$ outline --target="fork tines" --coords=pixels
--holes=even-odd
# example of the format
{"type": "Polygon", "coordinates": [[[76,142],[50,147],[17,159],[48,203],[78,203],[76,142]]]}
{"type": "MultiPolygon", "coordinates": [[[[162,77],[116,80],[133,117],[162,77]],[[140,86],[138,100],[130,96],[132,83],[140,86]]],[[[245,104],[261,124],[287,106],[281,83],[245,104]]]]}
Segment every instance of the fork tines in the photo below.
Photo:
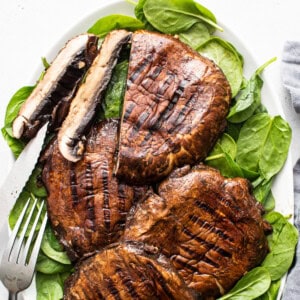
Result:
{"type": "Polygon", "coordinates": [[[21,268],[26,268],[27,277],[24,281],[24,284],[20,290],[27,288],[31,283],[34,273],[35,266],[47,221],[47,214],[46,212],[42,218],[42,222],[40,227],[37,232],[37,226],[42,214],[44,206],[44,201],[40,202],[40,206],[38,208],[38,201],[35,197],[34,203],[29,210],[30,202],[32,202],[30,197],[26,203],[15,225],[3,254],[0,267],[1,279],[6,287],[11,291],[12,290],[9,286],[12,282],[9,283],[8,277],[8,273],[11,273],[12,268],[21,268]],[[28,236],[26,239],[26,234],[29,229],[30,231],[28,236]],[[34,217],[34,213],[37,209],[37,213],[34,217]],[[32,226],[30,227],[31,222],[32,226]]]}

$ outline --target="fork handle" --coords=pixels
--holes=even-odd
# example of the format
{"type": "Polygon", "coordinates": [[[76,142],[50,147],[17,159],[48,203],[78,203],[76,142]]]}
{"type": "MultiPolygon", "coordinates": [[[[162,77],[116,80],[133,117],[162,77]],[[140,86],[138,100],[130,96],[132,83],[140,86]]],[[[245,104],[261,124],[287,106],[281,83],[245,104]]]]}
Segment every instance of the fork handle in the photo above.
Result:
{"type": "Polygon", "coordinates": [[[9,292],[9,296],[8,300],[17,300],[18,299],[17,294],[18,293],[9,292]]]}

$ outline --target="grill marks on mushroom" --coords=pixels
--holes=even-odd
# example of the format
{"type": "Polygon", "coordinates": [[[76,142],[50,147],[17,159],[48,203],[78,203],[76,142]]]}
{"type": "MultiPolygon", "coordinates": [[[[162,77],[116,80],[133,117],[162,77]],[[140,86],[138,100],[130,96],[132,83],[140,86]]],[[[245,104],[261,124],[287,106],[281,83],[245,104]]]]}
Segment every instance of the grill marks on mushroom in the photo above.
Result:
{"type": "MultiPolygon", "coordinates": [[[[48,191],[48,213],[54,230],[73,261],[95,254],[80,263],[66,286],[65,299],[126,299],[130,298],[151,299],[171,298],[188,299],[201,295],[207,300],[223,294],[246,272],[261,263],[268,250],[265,233],[271,228],[261,217],[262,208],[252,196],[248,181],[240,178],[226,179],[215,169],[200,165],[173,170],[184,165],[194,165],[205,157],[224,128],[231,95],[229,84],[221,70],[211,61],[204,58],[171,36],[145,31],[138,31],[133,34],[124,30],[116,30],[107,35],[98,54],[73,100],[68,114],[56,139],[45,152],[43,178],[48,191]],[[127,81],[121,124],[117,121],[104,121],[90,128],[97,106],[108,83],[122,46],[132,38],[132,43],[127,81]],[[165,178],[158,186],[158,193],[144,186],[137,187],[133,184],[157,183],[165,178]],[[93,254],[107,245],[111,245],[98,253],[93,254]],[[130,217],[126,217],[131,208],[130,217]]],[[[24,110],[15,122],[15,131],[22,131],[26,124],[24,110]]],[[[29,112],[35,100],[31,100],[25,106],[29,112]]]]}
{"type": "Polygon", "coordinates": [[[87,138],[86,150],[81,160],[75,163],[66,160],[59,151],[57,139],[52,142],[45,153],[43,158],[44,162],[43,179],[48,192],[47,205],[49,217],[53,229],[60,241],[64,246],[72,260],[76,260],[119,240],[124,230],[127,213],[136,201],[140,200],[147,191],[147,187],[140,187],[130,186],[120,181],[113,175],[114,159],[117,141],[118,120],[108,120],[100,123],[92,129],[87,138]]]}
{"type": "Polygon", "coordinates": [[[147,197],[136,205],[135,209],[128,216],[123,240],[142,244],[146,249],[155,249],[155,253],[162,253],[171,260],[172,264],[189,287],[202,294],[205,299],[214,299],[230,290],[235,283],[249,270],[261,264],[269,250],[266,235],[271,229],[270,225],[262,219],[263,207],[252,196],[250,184],[247,180],[242,178],[226,179],[215,169],[200,164],[191,169],[187,167],[175,170],[171,175],[158,186],[158,193],[149,192],[147,197]]]}
{"type": "Polygon", "coordinates": [[[154,182],[160,180],[170,173],[174,168],[186,164],[193,164],[205,158],[208,153],[225,126],[225,119],[228,112],[231,95],[230,87],[227,80],[221,70],[211,61],[203,57],[176,39],[167,35],[145,31],[138,31],[133,34],[129,65],[127,89],[125,95],[119,142],[119,153],[116,170],[117,176],[130,182],[135,183],[154,182]]]}
{"type": "Polygon", "coordinates": [[[104,250],[82,262],[77,268],[77,270],[67,281],[65,285],[64,299],[80,300],[93,299],[142,299],[140,300],[176,299],[180,300],[185,299],[200,299],[187,287],[169,261],[161,255],[155,257],[154,255],[150,256],[142,249],[137,248],[131,245],[120,245],[120,246],[104,250]]]}
{"type": "Polygon", "coordinates": [[[59,102],[59,109],[56,109],[57,115],[52,117],[55,119],[54,126],[60,126],[60,124],[67,114],[70,101],[74,95],[78,85],[94,58],[97,52],[97,44],[98,38],[90,34],[82,34],[70,40],[58,54],[46,72],[44,76],[39,82],[31,94],[22,106],[16,119],[14,120],[12,128],[14,137],[19,138],[31,139],[42,125],[49,119],[53,113],[54,108],[59,102]]]}
{"type": "Polygon", "coordinates": [[[85,81],[78,90],[75,97],[72,101],[69,114],[63,123],[58,135],[59,148],[63,156],[70,161],[76,162],[82,157],[84,150],[84,135],[92,121],[95,114],[97,105],[101,101],[101,97],[109,82],[112,74],[112,71],[117,62],[117,60],[123,44],[127,43],[131,36],[131,33],[124,30],[117,30],[109,33],[106,37],[101,47],[99,54],[95,59],[86,76],[85,81]]]}
{"type": "Polygon", "coordinates": [[[65,285],[65,299],[96,299],[101,294],[100,299],[195,299],[215,299],[224,294],[248,271],[261,263],[268,252],[268,247],[266,235],[271,229],[270,225],[262,219],[263,208],[252,196],[249,182],[243,178],[226,179],[216,169],[199,164],[192,169],[188,166],[176,170],[158,186],[158,192],[148,191],[146,197],[137,203],[128,215],[124,234],[118,244],[111,245],[95,255],[80,263],[65,285]]]}

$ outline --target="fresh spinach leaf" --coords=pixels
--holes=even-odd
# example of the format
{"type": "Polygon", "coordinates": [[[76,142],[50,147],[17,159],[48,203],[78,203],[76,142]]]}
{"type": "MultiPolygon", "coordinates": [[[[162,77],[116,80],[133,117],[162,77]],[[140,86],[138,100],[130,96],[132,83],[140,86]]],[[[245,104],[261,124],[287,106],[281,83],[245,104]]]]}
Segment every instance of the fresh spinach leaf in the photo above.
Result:
{"type": "Polygon", "coordinates": [[[259,176],[253,184],[254,188],[255,186],[253,193],[255,197],[259,202],[263,204],[264,207],[267,212],[272,211],[275,207],[275,200],[272,193],[271,189],[273,182],[273,178],[266,180],[260,177],[259,176]]]}
{"type": "Polygon", "coordinates": [[[12,96],[12,97],[9,102],[7,107],[4,122],[4,126],[1,131],[4,138],[8,144],[12,151],[15,157],[18,157],[21,152],[25,146],[25,143],[22,141],[13,137],[12,130],[12,123],[13,121],[17,116],[21,106],[23,103],[29,96],[34,88],[34,86],[26,86],[21,88],[12,96]]]}
{"type": "Polygon", "coordinates": [[[236,141],[237,141],[240,131],[240,130],[242,126],[242,124],[236,124],[228,122],[227,121],[227,126],[225,132],[229,135],[236,141]]]}
{"type": "Polygon", "coordinates": [[[227,118],[230,122],[235,123],[240,123],[245,121],[260,107],[261,103],[261,90],[263,85],[263,81],[260,76],[263,70],[277,58],[273,58],[267,62],[259,68],[257,69],[248,82],[245,88],[241,92],[236,100],[236,102],[231,108],[227,118]]]}
{"type": "Polygon", "coordinates": [[[26,144],[26,143],[21,140],[13,138],[12,136],[12,132],[11,125],[6,125],[1,129],[2,135],[4,139],[8,145],[14,156],[16,158],[18,157],[24,148],[26,144]]]}
{"type": "Polygon", "coordinates": [[[213,156],[225,152],[233,159],[235,159],[237,148],[236,144],[233,138],[229,135],[225,133],[224,133],[221,138],[219,138],[215,146],[210,153],[209,156],[213,156]]]}
{"type": "Polygon", "coordinates": [[[279,172],[284,164],[287,157],[288,152],[291,140],[291,129],[288,123],[280,116],[276,116],[272,119],[269,132],[264,144],[264,150],[261,157],[259,164],[259,168],[262,174],[267,181],[273,176],[279,172]]]}
{"type": "Polygon", "coordinates": [[[265,219],[270,223],[273,229],[272,234],[268,238],[269,245],[270,251],[261,265],[268,270],[273,281],[279,279],[287,272],[291,265],[294,257],[295,252],[295,248],[298,241],[298,232],[296,228],[283,216],[277,212],[271,212],[265,215],[265,219]]]}
{"type": "Polygon", "coordinates": [[[72,265],[62,264],[54,260],[53,260],[43,253],[43,251],[40,251],[37,261],[36,267],[36,271],[40,272],[44,274],[54,274],[66,272],[71,270],[73,267],[72,265]]]}
{"type": "Polygon", "coordinates": [[[63,285],[62,280],[59,274],[49,275],[44,274],[39,272],[37,272],[36,277],[37,300],[58,300],[63,298],[63,285]]]}
{"type": "Polygon", "coordinates": [[[13,229],[18,219],[20,214],[21,214],[22,210],[26,203],[29,198],[31,198],[31,196],[29,192],[25,190],[23,190],[19,196],[18,199],[14,205],[13,208],[10,213],[9,218],[9,224],[11,229],[13,229]]]}
{"type": "Polygon", "coordinates": [[[197,50],[200,54],[212,60],[221,68],[230,84],[232,93],[232,97],[235,97],[239,91],[243,80],[243,61],[242,57],[234,47],[228,42],[218,37],[212,37],[199,47],[198,46],[197,50]]]}
{"type": "Polygon", "coordinates": [[[264,179],[268,180],[280,171],[287,157],[289,147],[291,139],[291,130],[288,123],[279,116],[272,117],[264,112],[251,117],[246,121],[241,129],[237,143],[237,152],[236,161],[241,167],[252,172],[259,172],[264,179]]]}
{"type": "Polygon", "coordinates": [[[46,228],[44,236],[42,241],[41,248],[45,255],[53,260],[58,262],[62,264],[70,265],[71,263],[66,253],[59,244],[56,239],[50,226],[48,225],[46,228]]]}
{"type": "MultiPolygon", "coordinates": [[[[217,22],[215,15],[208,9],[202,5],[198,2],[194,1],[194,3],[196,7],[202,15],[209,19],[210,21],[211,19],[214,23],[218,23],[217,22]]],[[[213,30],[211,33],[212,33],[215,31],[213,30]]]]}
{"type": "Polygon", "coordinates": [[[48,242],[50,245],[50,247],[59,252],[63,252],[63,248],[61,244],[58,241],[50,225],[48,223],[45,230],[45,234],[47,237],[48,242]]]}
{"type": "Polygon", "coordinates": [[[269,212],[275,209],[275,199],[271,190],[268,195],[263,204],[264,207],[266,212],[269,212]]]}
{"type": "Polygon", "coordinates": [[[51,64],[47,61],[46,57],[42,57],[42,63],[44,67],[45,71],[49,68],[51,64]]]}
{"type": "Polygon", "coordinates": [[[26,189],[35,196],[41,198],[45,198],[47,197],[47,193],[46,189],[41,181],[40,176],[41,176],[42,168],[39,166],[37,166],[33,171],[26,185],[26,189]]]}
{"type": "Polygon", "coordinates": [[[224,151],[229,154],[232,158],[233,159],[235,159],[237,150],[237,148],[235,140],[229,135],[225,133],[221,137],[218,142],[224,151]]]}
{"type": "Polygon", "coordinates": [[[242,169],[244,176],[242,176],[250,180],[251,181],[252,181],[258,178],[259,177],[259,173],[257,172],[251,171],[247,169],[240,166],[241,170],[242,169]]]}
{"type": "Polygon", "coordinates": [[[145,16],[149,23],[159,31],[170,34],[178,34],[186,31],[191,28],[194,24],[199,22],[205,24],[210,32],[213,33],[216,28],[222,30],[216,23],[216,20],[213,14],[208,10],[199,5],[196,5],[193,0],[147,0],[144,2],[143,11],[145,16]]]}
{"type": "Polygon", "coordinates": [[[228,153],[224,152],[224,153],[212,156],[210,156],[205,159],[205,163],[208,165],[218,169],[224,177],[230,177],[228,178],[239,177],[243,177],[243,173],[241,169],[236,162],[232,159],[228,153]]]}
{"type": "Polygon", "coordinates": [[[23,103],[29,96],[33,90],[34,88],[34,86],[26,86],[21,88],[12,96],[12,98],[10,100],[6,109],[5,120],[5,124],[9,124],[12,123],[15,118],[16,118],[21,106],[23,103]]]}
{"type": "Polygon", "coordinates": [[[220,171],[223,176],[228,177],[243,177],[243,173],[241,169],[234,160],[236,153],[236,144],[232,137],[225,133],[224,133],[222,137],[218,140],[216,144],[208,156],[205,160],[206,164],[216,168],[220,171]]]}
{"type": "Polygon", "coordinates": [[[271,190],[272,185],[273,181],[272,179],[266,180],[262,179],[261,183],[257,185],[254,189],[254,195],[257,200],[261,203],[264,204],[271,190]]]}
{"type": "Polygon", "coordinates": [[[100,19],[88,29],[88,33],[91,33],[99,36],[100,37],[104,37],[111,31],[117,29],[126,29],[132,31],[133,31],[144,28],[144,24],[140,21],[135,18],[129,16],[116,14],[106,16],[100,19]]]}
{"type": "Polygon", "coordinates": [[[269,288],[271,283],[271,279],[268,271],[263,267],[257,267],[246,273],[228,293],[220,298],[218,299],[223,300],[227,299],[234,300],[247,299],[251,300],[256,298],[264,294],[269,288]]]}
{"type": "Polygon", "coordinates": [[[128,67],[128,61],[124,61],[118,64],[117,64],[113,72],[111,80],[108,86],[104,97],[104,101],[102,103],[102,110],[100,114],[100,119],[108,118],[119,117],[121,112],[122,104],[125,91],[128,67]]]}
{"type": "Polygon", "coordinates": [[[256,108],[253,114],[264,113],[268,113],[268,111],[266,107],[261,103],[258,107],[257,110],[256,108]]]}
{"type": "Polygon", "coordinates": [[[270,287],[266,293],[261,296],[256,299],[258,300],[273,300],[277,299],[277,297],[281,283],[281,280],[277,280],[272,282],[270,287]]]}
{"type": "Polygon", "coordinates": [[[147,0],[139,0],[135,7],[134,11],[136,18],[142,22],[147,30],[155,31],[155,29],[148,21],[145,16],[143,9],[144,5],[146,1],[147,0]]]}
{"type": "Polygon", "coordinates": [[[194,49],[198,48],[205,42],[209,39],[210,39],[210,34],[207,28],[204,24],[200,23],[195,23],[194,25],[184,32],[178,34],[180,40],[194,49]]]}

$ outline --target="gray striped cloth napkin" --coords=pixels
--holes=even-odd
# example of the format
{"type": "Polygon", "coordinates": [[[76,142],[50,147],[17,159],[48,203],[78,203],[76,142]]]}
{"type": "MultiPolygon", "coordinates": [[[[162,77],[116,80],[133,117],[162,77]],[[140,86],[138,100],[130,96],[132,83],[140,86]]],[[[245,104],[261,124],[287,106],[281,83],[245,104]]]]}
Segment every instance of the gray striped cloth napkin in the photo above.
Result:
{"type": "MultiPolygon", "coordinates": [[[[282,80],[284,86],[290,94],[292,102],[296,112],[300,114],[300,42],[294,41],[287,41],[284,46],[283,51],[281,68],[282,80]]],[[[283,293],[282,300],[300,300],[300,243],[298,243],[296,251],[296,257],[294,261],[294,264],[287,277],[286,285],[283,293]]],[[[300,157],[294,167],[294,204],[295,214],[294,219],[295,225],[300,233],[300,157]]]]}

